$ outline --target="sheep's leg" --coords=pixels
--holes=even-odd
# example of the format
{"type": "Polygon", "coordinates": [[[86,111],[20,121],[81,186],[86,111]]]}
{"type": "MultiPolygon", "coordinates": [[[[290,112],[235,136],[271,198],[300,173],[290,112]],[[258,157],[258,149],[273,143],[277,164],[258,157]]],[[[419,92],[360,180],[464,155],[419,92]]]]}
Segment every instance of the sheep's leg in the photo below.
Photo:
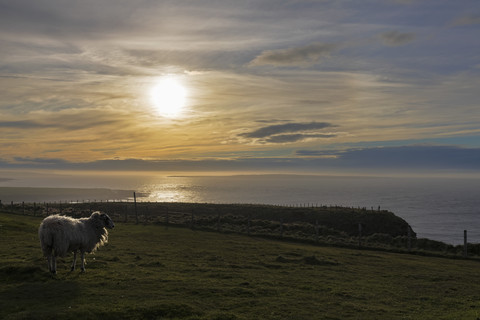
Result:
{"type": "Polygon", "coordinates": [[[52,267],[51,272],[52,274],[56,274],[57,272],[57,268],[56,259],[55,255],[52,255],[51,257],[52,261],[51,259],[52,267]]]}
{"type": "Polygon", "coordinates": [[[51,274],[56,274],[56,258],[53,254],[49,254],[47,257],[47,260],[49,272],[53,273],[51,274]]]}
{"type": "Polygon", "coordinates": [[[75,270],[77,255],[77,251],[72,252],[74,253],[72,266],[71,267],[71,271],[74,271],[75,270]]]}
{"type": "Polygon", "coordinates": [[[81,251],[81,272],[85,272],[85,252],[83,251],[81,251]]]}
{"type": "Polygon", "coordinates": [[[52,272],[52,255],[50,254],[47,255],[47,260],[48,268],[49,272],[52,272]]]}

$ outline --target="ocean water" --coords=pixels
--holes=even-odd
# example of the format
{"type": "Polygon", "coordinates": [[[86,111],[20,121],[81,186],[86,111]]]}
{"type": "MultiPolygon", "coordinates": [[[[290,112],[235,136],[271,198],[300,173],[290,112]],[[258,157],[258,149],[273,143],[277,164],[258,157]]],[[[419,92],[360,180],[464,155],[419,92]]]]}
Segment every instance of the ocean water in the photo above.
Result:
{"type": "MultiPolygon", "coordinates": [[[[43,188],[47,187],[70,188],[105,188],[137,191],[140,201],[223,203],[249,203],[291,205],[335,205],[386,209],[405,219],[419,236],[454,244],[463,244],[463,231],[468,230],[468,242],[480,243],[480,178],[420,178],[364,177],[287,175],[195,176],[171,176],[151,174],[111,174],[107,175],[89,174],[14,173],[8,172],[0,172],[0,187],[32,187],[43,188]]],[[[91,200],[91,191],[83,193],[79,190],[76,199],[91,200]]],[[[68,201],[72,199],[61,199],[62,195],[53,196],[49,193],[47,201],[68,201]]],[[[0,192],[0,199],[7,203],[18,200],[25,195],[17,194],[15,200],[6,199],[0,192]]],[[[132,195],[122,200],[131,199],[132,195]]],[[[125,195],[131,192],[118,193],[125,195]]],[[[27,202],[35,200],[23,199],[27,202]]]]}

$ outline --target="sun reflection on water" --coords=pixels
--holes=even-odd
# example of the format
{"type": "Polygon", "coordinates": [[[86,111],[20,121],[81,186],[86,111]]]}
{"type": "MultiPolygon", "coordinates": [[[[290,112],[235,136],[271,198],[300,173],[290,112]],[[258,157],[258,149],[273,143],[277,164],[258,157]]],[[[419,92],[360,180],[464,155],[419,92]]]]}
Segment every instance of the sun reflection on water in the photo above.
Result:
{"type": "Polygon", "coordinates": [[[141,201],[156,202],[203,202],[199,192],[203,187],[192,185],[190,181],[184,181],[181,183],[164,183],[167,181],[160,181],[158,182],[145,185],[142,189],[142,195],[143,195],[140,199],[141,201]]]}

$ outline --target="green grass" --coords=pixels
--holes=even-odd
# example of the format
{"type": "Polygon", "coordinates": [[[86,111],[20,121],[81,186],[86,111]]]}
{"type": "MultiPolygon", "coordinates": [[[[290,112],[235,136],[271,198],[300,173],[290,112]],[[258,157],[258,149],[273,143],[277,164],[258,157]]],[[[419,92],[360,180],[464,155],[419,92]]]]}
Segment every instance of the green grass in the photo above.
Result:
{"type": "Polygon", "coordinates": [[[59,261],[57,277],[49,276],[38,242],[37,231],[41,218],[0,213],[0,319],[260,319],[478,319],[480,315],[480,284],[478,280],[479,262],[383,252],[307,245],[236,235],[152,225],[118,224],[110,233],[109,244],[93,255],[87,255],[87,273],[69,272],[70,257],[59,261]]]}

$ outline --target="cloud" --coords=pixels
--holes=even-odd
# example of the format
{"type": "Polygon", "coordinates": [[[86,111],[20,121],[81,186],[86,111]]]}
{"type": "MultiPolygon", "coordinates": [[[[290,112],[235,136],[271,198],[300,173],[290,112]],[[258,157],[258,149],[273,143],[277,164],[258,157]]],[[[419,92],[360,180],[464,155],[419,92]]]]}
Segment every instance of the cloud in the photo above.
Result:
{"type": "Polygon", "coordinates": [[[328,138],[332,138],[338,136],[335,134],[287,134],[285,135],[275,135],[267,138],[265,141],[269,143],[290,143],[299,141],[303,141],[309,139],[328,138]]]}
{"type": "Polygon", "coordinates": [[[213,171],[217,172],[248,171],[270,172],[274,171],[291,172],[344,172],[371,172],[392,174],[405,171],[426,173],[433,172],[475,172],[480,173],[480,148],[463,148],[451,146],[411,146],[375,148],[351,149],[342,151],[334,150],[298,150],[294,156],[277,158],[267,157],[189,160],[182,159],[162,160],[150,160],[134,158],[98,160],[83,162],[66,161],[62,159],[18,157],[12,161],[0,158],[0,168],[74,170],[133,171],[158,171],[189,172],[213,171]]]}
{"type": "Polygon", "coordinates": [[[276,125],[272,125],[260,128],[250,132],[239,134],[240,137],[249,138],[258,143],[290,143],[312,139],[327,138],[331,138],[337,135],[333,133],[325,133],[311,132],[316,131],[331,127],[336,127],[335,125],[325,122],[311,122],[309,123],[289,123],[276,125]]]}
{"type": "Polygon", "coordinates": [[[337,157],[340,152],[336,151],[328,150],[296,150],[295,153],[295,155],[302,157],[337,157]]]}
{"type": "Polygon", "coordinates": [[[415,34],[413,33],[403,33],[396,31],[387,31],[389,32],[381,33],[380,37],[384,44],[388,46],[401,46],[406,44],[414,40],[415,38],[415,34]]]}
{"type": "Polygon", "coordinates": [[[458,18],[451,23],[450,25],[453,26],[464,26],[480,24],[480,14],[470,14],[458,18]]]}
{"type": "Polygon", "coordinates": [[[53,166],[69,164],[69,162],[63,159],[53,158],[40,158],[20,157],[14,157],[14,161],[19,164],[42,165],[40,166],[47,165],[55,165],[53,166]]]}
{"type": "Polygon", "coordinates": [[[79,130],[83,130],[91,128],[112,127],[124,125],[127,119],[123,118],[121,114],[106,111],[91,109],[86,109],[81,111],[76,110],[72,111],[67,110],[63,112],[58,112],[54,113],[48,112],[38,112],[33,115],[27,115],[30,117],[36,117],[40,120],[20,120],[0,121],[0,128],[11,129],[54,129],[65,130],[69,132],[79,130]]]}
{"type": "Polygon", "coordinates": [[[317,130],[335,126],[331,124],[326,122],[311,122],[309,123],[290,123],[278,125],[273,125],[261,128],[251,132],[243,134],[241,135],[250,138],[263,138],[277,134],[288,133],[303,131],[317,130]]]}
{"type": "Polygon", "coordinates": [[[12,128],[23,129],[27,129],[44,128],[49,127],[51,126],[47,124],[43,124],[35,121],[27,120],[19,120],[17,121],[0,121],[0,128],[12,128]]]}
{"type": "Polygon", "coordinates": [[[315,157],[324,158],[330,156],[336,159],[335,166],[345,168],[385,169],[389,169],[435,170],[451,169],[458,170],[480,170],[480,148],[464,148],[452,146],[445,146],[413,145],[411,146],[389,147],[365,148],[359,148],[340,151],[318,150],[298,150],[295,154],[302,157],[315,157]]]}
{"type": "Polygon", "coordinates": [[[252,66],[268,65],[283,66],[293,66],[304,65],[302,66],[317,64],[321,58],[327,58],[338,46],[334,44],[316,42],[305,46],[285,49],[273,50],[268,50],[264,51],[249,63],[252,66]]]}

